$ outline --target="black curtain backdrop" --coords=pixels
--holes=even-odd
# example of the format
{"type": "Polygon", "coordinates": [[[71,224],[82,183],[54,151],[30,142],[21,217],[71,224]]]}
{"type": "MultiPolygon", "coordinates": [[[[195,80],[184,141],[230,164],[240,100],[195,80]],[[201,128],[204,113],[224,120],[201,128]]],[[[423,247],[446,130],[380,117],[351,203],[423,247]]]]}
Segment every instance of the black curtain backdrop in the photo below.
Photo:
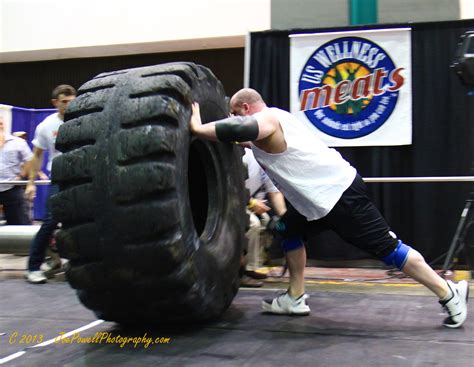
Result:
{"type": "Polygon", "coordinates": [[[105,57],[83,58],[11,63],[0,63],[0,104],[6,104],[19,107],[34,108],[51,108],[50,98],[52,89],[59,84],[69,84],[77,88],[100,73],[104,72],[172,62],[193,62],[209,67],[224,85],[227,94],[231,95],[241,88],[243,83],[244,48],[232,48],[230,49],[216,49],[163,53],[135,54],[105,57]]]}
{"type": "MultiPolygon", "coordinates": [[[[407,146],[338,148],[342,155],[355,166],[363,177],[386,176],[454,176],[473,175],[474,149],[474,97],[467,94],[471,88],[462,85],[450,67],[459,38],[465,31],[474,29],[474,20],[364,26],[326,29],[300,29],[251,33],[250,86],[261,92],[268,105],[289,110],[289,35],[294,34],[351,30],[410,27],[412,34],[413,145],[407,146]]],[[[462,211],[473,187],[472,183],[367,183],[369,191],[376,204],[399,237],[422,253],[428,261],[440,266],[444,260],[443,254],[448,251],[462,211]]],[[[367,258],[367,255],[347,244],[329,232],[318,236],[313,235],[309,237],[308,257],[320,260],[342,260],[367,258]]],[[[464,261],[462,253],[460,263],[464,261]]]]}

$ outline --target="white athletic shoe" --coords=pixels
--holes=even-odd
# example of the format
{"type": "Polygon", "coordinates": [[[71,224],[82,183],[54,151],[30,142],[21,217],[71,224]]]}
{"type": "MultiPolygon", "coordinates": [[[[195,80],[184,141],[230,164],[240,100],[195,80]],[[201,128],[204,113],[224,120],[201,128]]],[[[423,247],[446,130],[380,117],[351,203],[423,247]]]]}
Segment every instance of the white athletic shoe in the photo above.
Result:
{"type": "Polygon", "coordinates": [[[284,292],[286,293],[281,294],[275,298],[271,299],[266,299],[262,300],[262,307],[263,311],[276,314],[299,315],[303,316],[305,315],[309,315],[310,309],[306,301],[310,297],[306,294],[304,294],[299,297],[295,299],[288,294],[288,292],[284,292]]]}
{"type": "Polygon", "coordinates": [[[469,284],[464,280],[457,283],[454,283],[448,279],[447,283],[453,294],[451,298],[445,301],[439,301],[439,302],[447,312],[450,315],[444,320],[443,325],[449,328],[457,328],[461,326],[465,320],[467,315],[467,306],[469,291],[469,284]]]}
{"type": "Polygon", "coordinates": [[[28,282],[35,284],[46,283],[47,279],[43,272],[44,271],[39,270],[37,271],[26,271],[25,273],[25,277],[28,282]]]}
{"type": "Polygon", "coordinates": [[[61,260],[49,259],[49,260],[45,262],[41,265],[40,270],[44,272],[44,273],[48,273],[61,270],[62,266],[61,260]]]}

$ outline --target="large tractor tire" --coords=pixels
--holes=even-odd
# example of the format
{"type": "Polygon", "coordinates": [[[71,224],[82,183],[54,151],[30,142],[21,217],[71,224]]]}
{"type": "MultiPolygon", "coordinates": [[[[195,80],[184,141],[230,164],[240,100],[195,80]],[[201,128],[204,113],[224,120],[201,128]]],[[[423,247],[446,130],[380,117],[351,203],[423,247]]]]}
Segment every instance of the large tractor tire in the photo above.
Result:
{"type": "Polygon", "coordinates": [[[228,110],[223,87],[208,68],[190,63],[173,63],[100,74],[78,89],[78,96],[70,105],[63,124],[59,130],[56,146],[63,153],[53,161],[52,180],[60,186],[60,192],[52,198],[53,216],[63,224],[57,236],[58,248],[62,257],[69,259],[65,277],[76,290],[80,301],[100,318],[126,324],[185,322],[200,322],[217,318],[229,307],[239,287],[238,271],[246,224],[244,178],[241,148],[231,144],[213,143],[196,139],[191,136],[188,125],[193,101],[199,101],[203,123],[226,117],[228,110]]]}

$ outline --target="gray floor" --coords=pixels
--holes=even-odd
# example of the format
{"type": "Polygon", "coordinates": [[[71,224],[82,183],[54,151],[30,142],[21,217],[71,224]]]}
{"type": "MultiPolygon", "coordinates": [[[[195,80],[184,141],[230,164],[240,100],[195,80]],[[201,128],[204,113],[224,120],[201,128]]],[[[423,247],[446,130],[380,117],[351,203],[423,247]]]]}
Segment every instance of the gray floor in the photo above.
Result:
{"type": "Polygon", "coordinates": [[[273,295],[275,291],[242,289],[221,321],[202,327],[181,328],[154,330],[123,330],[113,323],[105,322],[79,333],[81,338],[104,337],[102,342],[65,343],[73,336],[61,343],[53,343],[43,347],[31,348],[35,343],[19,344],[22,335],[43,335],[43,341],[51,340],[59,335],[79,328],[96,320],[95,316],[80,304],[73,290],[64,282],[51,282],[45,285],[31,285],[20,279],[3,279],[0,283],[0,335],[0,356],[0,360],[21,351],[26,352],[4,364],[10,366],[267,366],[425,366],[474,366],[474,307],[470,304],[470,316],[462,329],[453,330],[441,327],[441,308],[433,297],[414,295],[334,292],[311,290],[309,302],[313,313],[307,317],[294,317],[267,315],[260,312],[260,298],[273,295]],[[146,338],[163,338],[164,343],[146,345],[140,342],[135,346],[132,339],[122,346],[111,337],[140,337],[146,334],[146,338]],[[105,342],[105,331],[109,333],[109,343],[105,342]]]}

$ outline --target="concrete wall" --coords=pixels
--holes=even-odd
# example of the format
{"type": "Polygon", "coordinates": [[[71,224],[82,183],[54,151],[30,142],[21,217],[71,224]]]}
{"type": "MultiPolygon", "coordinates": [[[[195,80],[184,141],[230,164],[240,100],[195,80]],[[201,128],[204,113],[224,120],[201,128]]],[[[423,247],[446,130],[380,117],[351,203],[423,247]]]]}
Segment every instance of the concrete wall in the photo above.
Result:
{"type": "MultiPolygon", "coordinates": [[[[244,47],[246,33],[270,29],[317,28],[345,26],[349,25],[349,0],[112,0],[0,0],[0,63],[91,57],[184,51],[223,48],[244,47]]],[[[474,0],[378,0],[378,17],[380,23],[449,20],[474,17],[474,0]]]]}
{"type": "MultiPolygon", "coordinates": [[[[271,29],[314,28],[345,26],[349,25],[350,0],[271,0],[271,29]]],[[[474,18],[474,0],[378,0],[378,23],[418,22],[452,20],[474,18]]]]}
{"type": "Polygon", "coordinates": [[[459,0],[460,8],[460,15],[461,19],[474,19],[474,1],[470,0],[459,0]]]}
{"type": "Polygon", "coordinates": [[[134,0],[74,0],[70,1],[48,0],[0,0],[0,62],[9,62],[127,54],[161,52],[215,48],[243,47],[245,43],[245,35],[250,31],[264,30],[270,28],[270,0],[134,0]]]}
{"type": "Polygon", "coordinates": [[[271,29],[318,28],[344,26],[348,26],[348,0],[271,0],[271,29]]]}
{"type": "Polygon", "coordinates": [[[451,20],[460,19],[460,5],[458,0],[378,0],[378,22],[380,23],[417,22],[451,20]]]}

